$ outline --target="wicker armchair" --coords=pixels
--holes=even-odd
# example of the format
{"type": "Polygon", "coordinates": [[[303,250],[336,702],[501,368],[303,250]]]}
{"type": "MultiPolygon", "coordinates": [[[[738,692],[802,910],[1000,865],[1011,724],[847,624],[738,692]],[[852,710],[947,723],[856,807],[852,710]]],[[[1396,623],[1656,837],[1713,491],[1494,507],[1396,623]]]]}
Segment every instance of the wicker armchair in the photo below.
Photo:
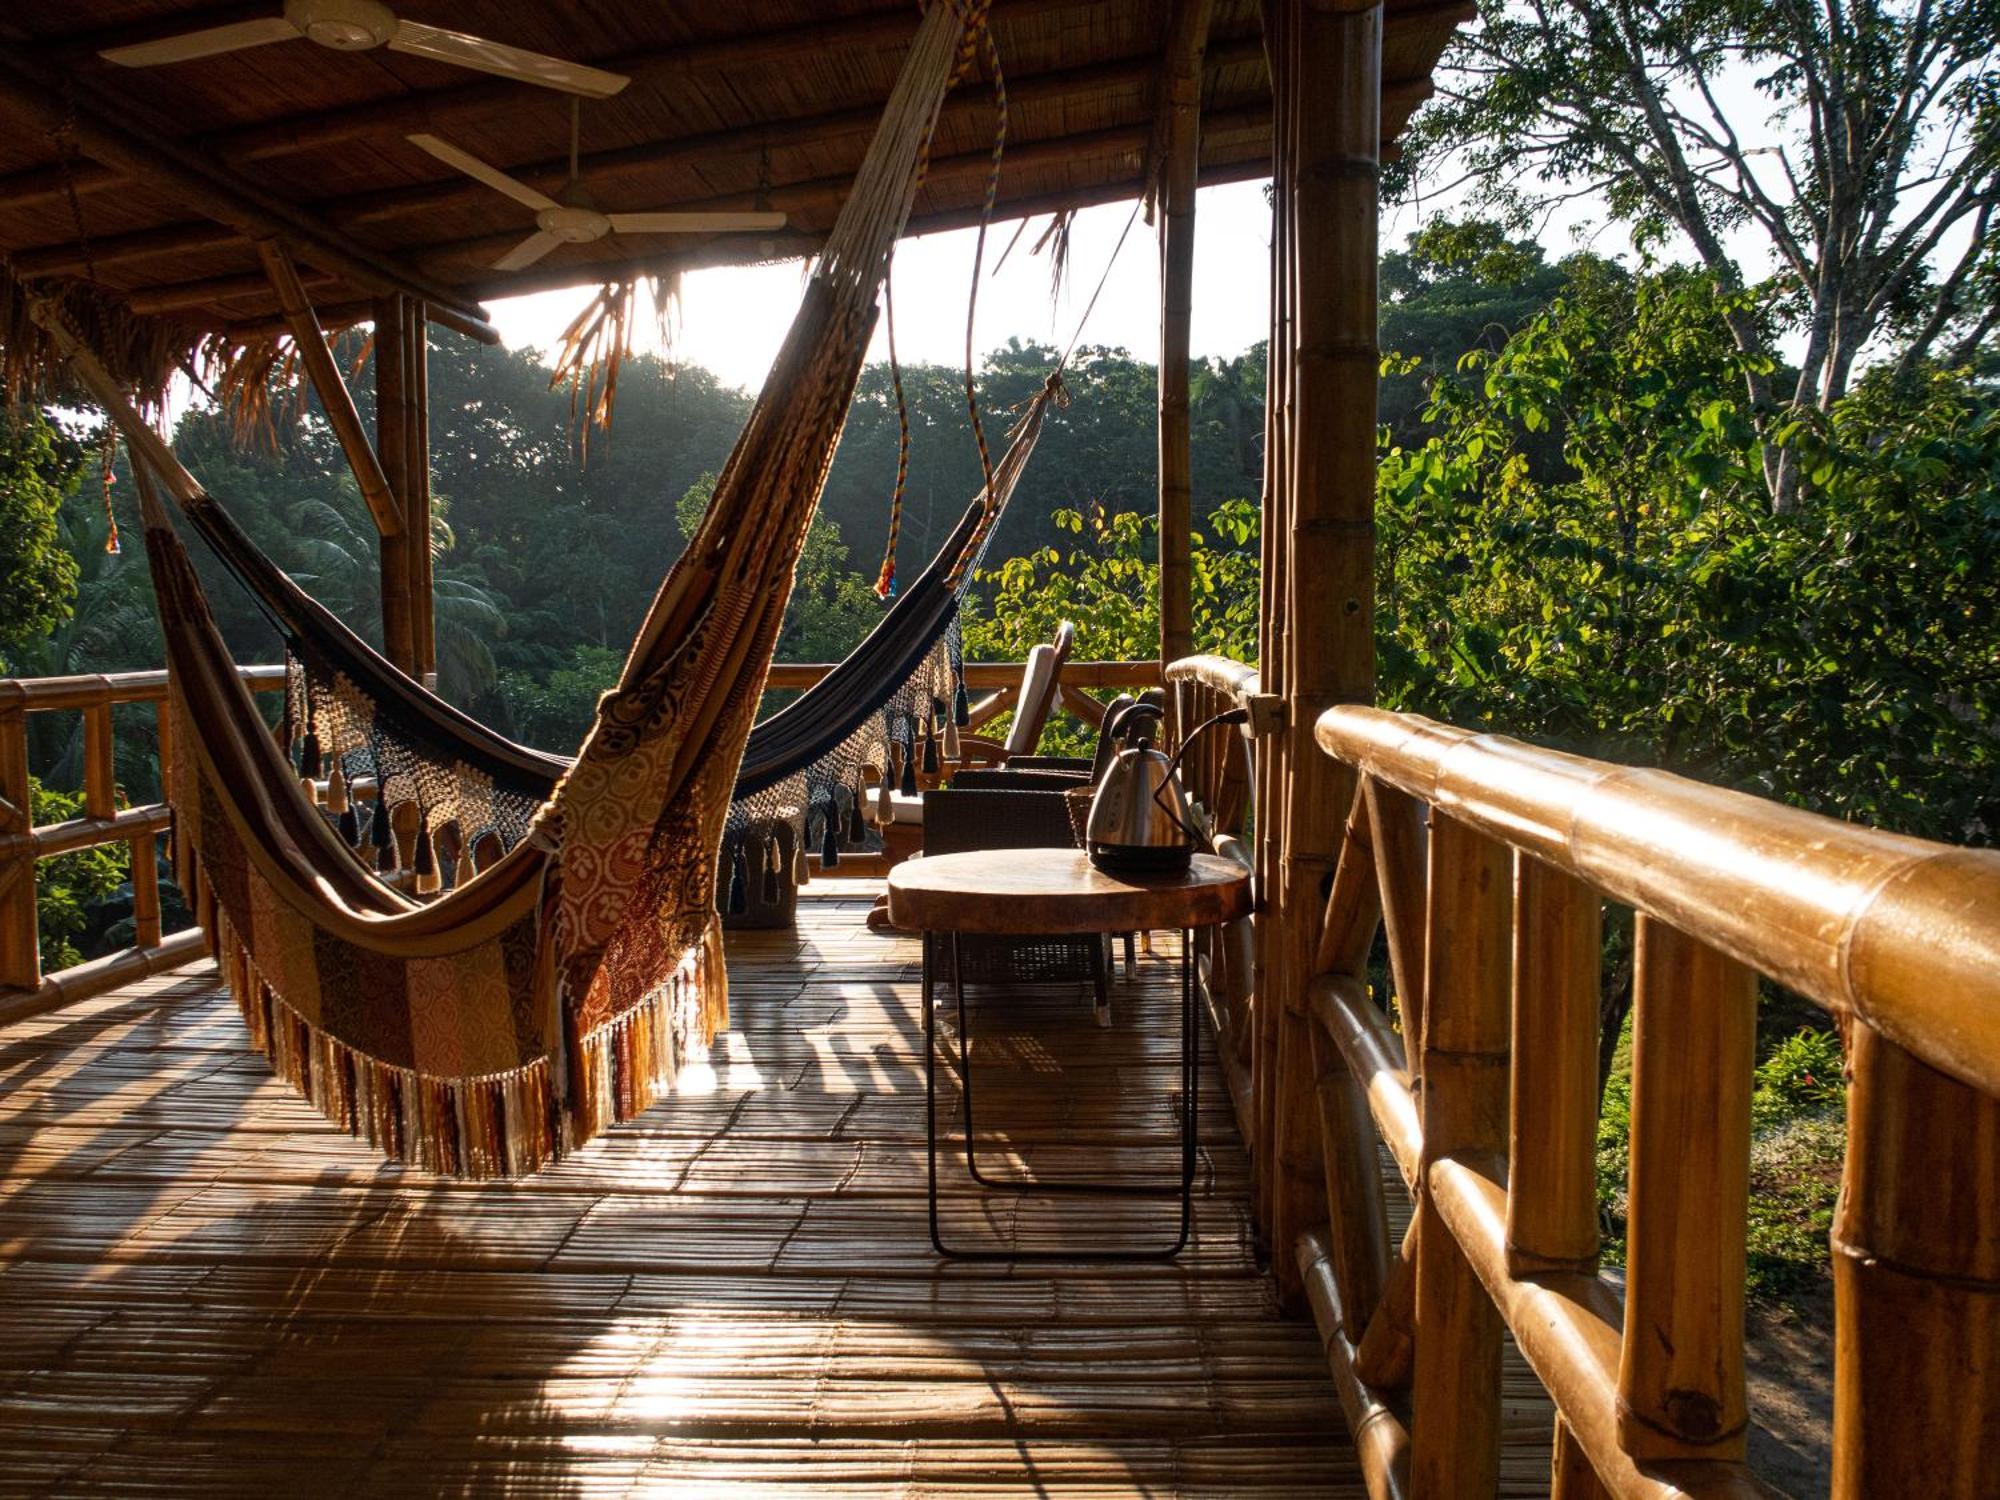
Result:
{"type": "MultiPolygon", "coordinates": [[[[929,855],[1001,848],[1076,847],[1064,790],[1031,788],[967,788],[954,785],[927,793],[924,852],[929,855]]],[[[1070,982],[1091,984],[1099,1025],[1109,1025],[1110,942],[1104,934],[1045,936],[1028,934],[1000,936],[964,935],[957,940],[967,983],[1022,984],[1070,982]]],[[[953,976],[947,953],[939,977],[948,981],[953,976]]]]}

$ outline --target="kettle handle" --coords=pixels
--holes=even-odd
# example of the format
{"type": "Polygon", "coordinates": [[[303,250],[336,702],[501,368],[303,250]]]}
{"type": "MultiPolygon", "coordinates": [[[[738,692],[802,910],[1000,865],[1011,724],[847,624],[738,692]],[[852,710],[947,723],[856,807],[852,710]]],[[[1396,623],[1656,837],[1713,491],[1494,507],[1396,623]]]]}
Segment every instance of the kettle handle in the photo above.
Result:
{"type": "Polygon", "coordinates": [[[1127,736],[1134,721],[1151,718],[1157,727],[1164,724],[1164,706],[1158,703],[1139,698],[1114,710],[1106,720],[1104,736],[1109,741],[1127,736]]]}

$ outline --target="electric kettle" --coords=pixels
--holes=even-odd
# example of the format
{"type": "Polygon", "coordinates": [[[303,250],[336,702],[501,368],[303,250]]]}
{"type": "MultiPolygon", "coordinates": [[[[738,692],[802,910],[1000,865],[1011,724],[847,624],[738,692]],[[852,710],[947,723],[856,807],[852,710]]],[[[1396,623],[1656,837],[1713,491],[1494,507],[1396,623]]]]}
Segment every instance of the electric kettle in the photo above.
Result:
{"type": "Polygon", "coordinates": [[[1093,797],[1086,826],[1086,851],[1093,866],[1110,872],[1169,873],[1188,869],[1193,848],[1187,798],[1175,771],[1175,762],[1153,745],[1165,713],[1160,704],[1138,700],[1125,706],[1106,721],[1104,736],[1108,743],[1124,742],[1106,765],[1093,797]]]}

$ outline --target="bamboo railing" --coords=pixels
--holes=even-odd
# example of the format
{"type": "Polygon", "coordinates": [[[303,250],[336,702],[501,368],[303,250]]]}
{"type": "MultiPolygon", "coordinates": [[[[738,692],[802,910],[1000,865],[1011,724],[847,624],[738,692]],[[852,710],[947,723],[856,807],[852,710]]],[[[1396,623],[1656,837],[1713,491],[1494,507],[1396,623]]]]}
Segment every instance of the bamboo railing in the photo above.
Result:
{"type": "MultiPolygon", "coordinates": [[[[157,863],[158,840],[170,828],[172,811],[163,803],[123,807],[114,774],[114,708],[124,704],[164,704],[168,674],[160,670],[38,679],[0,679],[0,1024],[42,1013],[189,962],[203,952],[196,928],[163,935],[157,863]],[[131,947],[52,974],[42,972],[37,931],[38,867],[41,859],[120,842],[130,850],[135,940],[131,947]],[[81,713],[84,732],[82,816],[57,824],[33,827],[29,783],[28,718],[35,713],[81,713]]],[[[242,667],[242,675],[256,692],[283,691],[286,671],[282,665],[242,667]]],[[[165,715],[156,720],[162,781],[171,751],[165,715]]]]}
{"type": "MultiPolygon", "coordinates": [[[[1596,762],[1375,709],[1343,705],[1317,719],[1317,745],[1355,779],[1306,997],[1312,1019],[1309,1101],[1237,1101],[1256,1155],[1277,1149],[1262,1124],[1302,1106],[1317,1111],[1328,1221],[1273,1249],[1296,1258],[1374,1496],[1490,1496],[1499,1475],[1501,1330],[1508,1330],[1555,1403],[1550,1472],[1557,1498],[1768,1494],[1745,1466],[1744,1289],[1757,982],[1763,975],[1828,1009],[1850,1037],[1849,1144],[1832,1246],[1836,1309],[1834,1495],[1989,1496],[2000,1469],[2000,852],[1953,848],[1857,827],[1667,774],[1596,762]],[[1634,909],[1636,941],[1627,1263],[1622,1279],[1599,1274],[1595,1174],[1602,910],[1607,901],[1634,909]],[[1386,1149],[1415,1203],[1410,1233],[1391,1237],[1379,1164],[1386,1149]],[[1379,931],[1386,947],[1389,996],[1371,987],[1367,965],[1379,931]]],[[[1256,678],[1233,664],[1194,658],[1167,669],[1174,692],[1255,704],[1256,678]]],[[[1253,993],[1217,1026],[1225,1050],[1268,1043],[1253,993]]],[[[1252,1054],[1246,1071],[1260,1086],[1300,1071],[1252,1054]]]]}

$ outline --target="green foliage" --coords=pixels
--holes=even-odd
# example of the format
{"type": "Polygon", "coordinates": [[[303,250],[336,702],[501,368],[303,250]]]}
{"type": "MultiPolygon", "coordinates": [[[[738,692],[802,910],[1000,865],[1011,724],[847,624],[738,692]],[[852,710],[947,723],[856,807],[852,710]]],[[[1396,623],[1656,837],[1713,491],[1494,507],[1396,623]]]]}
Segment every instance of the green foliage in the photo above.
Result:
{"type": "Polygon", "coordinates": [[[598,700],[615,685],[625,662],[625,653],[600,646],[587,644],[574,647],[564,662],[542,675],[519,670],[502,674],[499,689],[510,709],[515,735],[526,744],[549,747],[573,747],[580,744],[593,719],[598,700]]]}
{"type": "MultiPolygon", "coordinates": [[[[129,847],[116,843],[48,858],[39,865],[37,889],[38,937],[42,967],[48,973],[80,963],[87,955],[77,947],[92,925],[94,907],[111,897],[129,876],[129,847]]],[[[32,777],[30,786],[33,821],[39,826],[82,816],[82,795],[51,790],[32,777]]]]}
{"type": "Polygon", "coordinates": [[[62,545],[59,517],[65,499],[76,492],[82,461],[78,446],[38,412],[29,410],[0,415],[0,581],[0,671],[16,670],[21,649],[53,630],[71,614],[77,581],[77,561],[62,545]]]}
{"type": "Polygon", "coordinates": [[[1724,310],[1757,312],[1751,298],[1720,299],[1704,277],[1670,271],[1632,281],[1580,280],[1495,354],[1466,357],[1480,380],[1437,383],[1422,445],[1387,447],[1379,472],[1379,657],[1385,703],[1616,759],[1656,763],[1830,813],[1949,840],[1989,840],[2000,823],[1993,724],[2000,721],[2000,589],[1989,561],[2000,548],[2000,415],[1989,392],[1947,371],[1900,383],[1866,382],[1822,419],[1797,417],[1776,433],[1805,476],[1799,509],[1772,515],[1761,487],[1758,439],[1737,389],[1743,361],[1721,329],[1724,310]],[[1559,459],[1537,463],[1529,434],[1559,437],[1559,459]]]}
{"type": "MultiPolygon", "coordinates": [[[[1054,523],[1077,541],[1064,550],[1050,545],[981,572],[977,578],[989,591],[966,616],[966,652],[974,660],[1021,660],[1033,645],[1051,638],[1063,620],[1077,625],[1076,655],[1085,659],[1131,660],[1157,655],[1159,648],[1157,516],[1134,512],[1108,513],[1099,508],[1088,513],[1060,509],[1054,523]]],[[[1225,501],[1209,515],[1209,530],[1192,534],[1191,586],[1196,649],[1250,659],[1256,656],[1259,514],[1252,501],[1225,501]]]]}

